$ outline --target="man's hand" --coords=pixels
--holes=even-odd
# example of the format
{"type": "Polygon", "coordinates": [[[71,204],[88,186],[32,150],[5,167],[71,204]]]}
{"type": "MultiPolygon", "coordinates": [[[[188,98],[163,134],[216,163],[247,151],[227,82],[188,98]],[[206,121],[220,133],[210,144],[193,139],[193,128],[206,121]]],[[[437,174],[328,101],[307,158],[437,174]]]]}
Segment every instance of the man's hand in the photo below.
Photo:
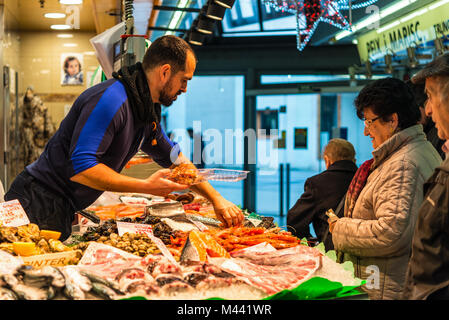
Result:
{"type": "Polygon", "coordinates": [[[148,178],[146,180],[148,184],[148,189],[147,193],[159,196],[165,196],[174,191],[183,190],[190,187],[187,185],[179,184],[165,178],[171,173],[170,169],[162,169],[157,171],[152,175],[148,178]]]}
{"type": "Polygon", "coordinates": [[[222,197],[217,198],[219,199],[213,201],[214,210],[217,217],[220,221],[224,223],[226,227],[237,226],[241,224],[244,220],[244,216],[240,208],[231,202],[227,200],[222,197]]]}

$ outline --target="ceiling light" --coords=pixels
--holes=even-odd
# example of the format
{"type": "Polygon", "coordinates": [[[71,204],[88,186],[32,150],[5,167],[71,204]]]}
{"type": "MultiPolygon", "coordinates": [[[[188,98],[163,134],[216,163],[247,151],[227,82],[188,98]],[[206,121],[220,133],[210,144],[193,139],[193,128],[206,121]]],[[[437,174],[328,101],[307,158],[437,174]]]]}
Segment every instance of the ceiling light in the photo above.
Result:
{"type": "Polygon", "coordinates": [[[201,46],[202,45],[205,38],[205,35],[201,33],[194,31],[193,30],[190,34],[189,39],[189,43],[195,45],[201,46]]]}
{"type": "Polygon", "coordinates": [[[419,63],[416,57],[416,48],[412,47],[408,47],[407,50],[407,54],[409,61],[409,65],[411,68],[415,68],[417,67],[419,63]]]}
{"type": "Polygon", "coordinates": [[[206,16],[212,19],[217,20],[219,21],[223,19],[226,9],[226,8],[213,2],[210,2],[208,6],[207,13],[207,15],[206,16]]]}
{"type": "Polygon", "coordinates": [[[431,10],[436,9],[438,7],[447,3],[449,3],[449,0],[444,0],[437,2],[429,6],[428,9],[431,10]]]}
{"type": "Polygon", "coordinates": [[[231,9],[234,4],[235,0],[215,0],[215,3],[219,4],[221,6],[226,8],[231,9]]]}
{"type": "Polygon", "coordinates": [[[50,28],[56,30],[66,30],[71,29],[71,26],[69,25],[65,25],[57,24],[55,25],[51,25],[50,28]]]}
{"type": "Polygon", "coordinates": [[[58,19],[65,18],[66,16],[66,14],[62,13],[45,13],[44,16],[46,18],[54,19],[58,19]]]}
{"type": "Polygon", "coordinates": [[[71,34],[58,34],[57,37],[60,38],[73,38],[73,35],[71,34]]]}
{"type": "Polygon", "coordinates": [[[365,64],[366,72],[366,77],[367,79],[371,79],[373,75],[372,72],[372,65],[370,60],[368,59],[365,64]]]}
{"type": "Polygon", "coordinates": [[[64,43],[63,46],[66,47],[76,47],[79,45],[75,43],[64,43]]]}
{"type": "Polygon", "coordinates": [[[83,2],[83,0],[59,0],[60,4],[69,5],[75,5],[82,4],[83,2]]]}
{"type": "MultiPolygon", "coordinates": [[[[184,14],[184,12],[180,11],[175,11],[171,18],[171,19],[168,25],[168,29],[174,29],[177,27],[181,20],[181,18],[184,14]]],[[[177,8],[183,9],[181,8],[186,8],[190,2],[190,0],[182,0],[178,3],[177,8]]],[[[166,35],[173,34],[173,32],[172,31],[168,31],[164,34],[166,35]]]]}
{"type": "Polygon", "coordinates": [[[434,40],[436,55],[438,56],[443,55],[446,49],[446,48],[442,39],[440,38],[438,38],[434,40]]]}
{"type": "Polygon", "coordinates": [[[393,60],[393,55],[391,54],[386,54],[385,57],[385,61],[386,67],[385,72],[388,74],[392,74],[393,72],[392,62],[393,60]]]}

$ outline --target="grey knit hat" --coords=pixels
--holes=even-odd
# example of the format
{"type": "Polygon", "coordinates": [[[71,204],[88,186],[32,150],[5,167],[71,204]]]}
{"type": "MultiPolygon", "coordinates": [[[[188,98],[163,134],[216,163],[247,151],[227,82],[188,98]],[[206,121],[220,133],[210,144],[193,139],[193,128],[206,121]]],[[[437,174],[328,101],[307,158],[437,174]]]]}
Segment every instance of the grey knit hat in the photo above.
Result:
{"type": "Polygon", "coordinates": [[[432,77],[437,77],[441,76],[445,77],[449,77],[449,53],[446,53],[437,57],[429,63],[412,78],[412,82],[416,84],[420,83],[424,83],[427,78],[432,77]]]}

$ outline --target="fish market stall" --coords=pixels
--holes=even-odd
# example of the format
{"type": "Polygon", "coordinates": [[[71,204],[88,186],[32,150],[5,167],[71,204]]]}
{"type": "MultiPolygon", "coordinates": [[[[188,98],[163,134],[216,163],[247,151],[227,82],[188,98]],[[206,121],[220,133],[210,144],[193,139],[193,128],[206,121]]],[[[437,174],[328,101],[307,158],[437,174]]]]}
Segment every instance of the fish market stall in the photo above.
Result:
{"type": "MultiPolygon", "coordinates": [[[[354,277],[352,265],[336,263],[335,252],[325,252],[322,244],[312,247],[273,223],[273,218],[243,211],[246,218],[241,226],[226,228],[215,217],[213,207],[207,200],[192,192],[172,194],[165,198],[144,194],[121,194],[105,192],[92,206],[80,212],[71,237],[62,243],[58,240],[60,233],[49,230],[40,230],[36,224],[28,223],[17,226],[0,226],[0,299],[19,299],[30,300],[53,299],[87,300],[122,299],[174,300],[221,299],[244,300],[297,299],[335,299],[355,297],[361,299],[367,298],[360,289],[364,282],[354,277]]],[[[176,179],[193,179],[187,169],[176,173],[176,179]]]]}

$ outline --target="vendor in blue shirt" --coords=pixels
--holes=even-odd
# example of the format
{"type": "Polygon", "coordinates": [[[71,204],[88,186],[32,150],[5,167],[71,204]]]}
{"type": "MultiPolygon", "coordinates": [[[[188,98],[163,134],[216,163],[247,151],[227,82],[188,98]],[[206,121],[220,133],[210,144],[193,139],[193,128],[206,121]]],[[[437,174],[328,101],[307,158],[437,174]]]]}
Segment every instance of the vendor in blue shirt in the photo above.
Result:
{"type": "MultiPolygon", "coordinates": [[[[113,78],[103,82],[86,90],[77,98],[68,114],[62,121],[58,130],[49,141],[40,157],[17,176],[5,196],[6,201],[18,199],[26,212],[31,222],[36,224],[42,229],[61,231],[61,241],[70,236],[72,223],[76,212],[89,206],[105,191],[145,193],[164,196],[172,192],[190,187],[178,184],[166,179],[170,169],[161,169],[146,179],[139,179],[123,175],[119,173],[127,163],[140,149],[150,155],[155,162],[165,168],[169,168],[181,162],[189,162],[180,151],[179,146],[168,138],[160,126],[161,114],[161,105],[170,106],[180,94],[187,91],[187,82],[192,79],[196,66],[196,57],[191,47],[181,38],[174,36],[164,36],[155,40],[146,52],[142,63],[123,68],[113,74],[113,78]]],[[[217,218],[227,226],[239,225],[244,219],[239,207],[223,198],[207,181],[189,188],[207,198],[213,205],[217,218]]]]}

